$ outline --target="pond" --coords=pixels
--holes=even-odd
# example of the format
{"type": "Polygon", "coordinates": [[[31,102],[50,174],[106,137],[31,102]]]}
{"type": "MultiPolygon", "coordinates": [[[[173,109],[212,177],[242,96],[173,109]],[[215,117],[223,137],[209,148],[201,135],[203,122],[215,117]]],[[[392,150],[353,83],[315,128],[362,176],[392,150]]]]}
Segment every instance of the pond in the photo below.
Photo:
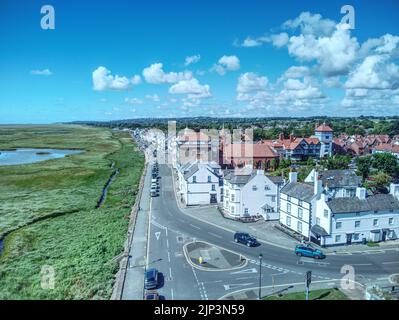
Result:
{"type": "Polygon", "coordinates": [[[52,159],[62,158],[68,155],[76,154],[84,152],[81,150],[55,149],[31,148],[18,148],[14,150],[0,150],[0,166],[5,165],[12,165],[29,164],[47,160],[52,159]]]}

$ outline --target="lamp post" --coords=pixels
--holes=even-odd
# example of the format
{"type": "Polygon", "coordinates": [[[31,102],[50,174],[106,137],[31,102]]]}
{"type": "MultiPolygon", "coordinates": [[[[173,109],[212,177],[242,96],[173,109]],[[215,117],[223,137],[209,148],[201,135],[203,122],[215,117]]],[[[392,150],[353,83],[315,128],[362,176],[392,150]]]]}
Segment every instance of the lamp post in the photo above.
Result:
{"type": "Polygon", "coordinates": [[[263,256],[261,252],[259,255],[259,288],[258,299],[261,300],[261,278],[262,274],[261,276],[262,268],[262,260],[263,256]]]}

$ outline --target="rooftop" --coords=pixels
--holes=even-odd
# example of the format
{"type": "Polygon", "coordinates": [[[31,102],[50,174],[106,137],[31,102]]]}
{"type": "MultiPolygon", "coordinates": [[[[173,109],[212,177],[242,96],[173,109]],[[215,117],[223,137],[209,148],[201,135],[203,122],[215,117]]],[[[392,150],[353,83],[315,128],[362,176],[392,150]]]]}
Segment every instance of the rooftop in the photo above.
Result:
{"type": "Polygon", "coordinates": [[[376,194],[366,198],[362,200],[356,197],[352,198],[336,198],[331,200],[327,203],[333,214],[334,213],[348,213],[359,212],[378,211],[399,210],[399,201],[393,195],[389,194],[376,194]]]}

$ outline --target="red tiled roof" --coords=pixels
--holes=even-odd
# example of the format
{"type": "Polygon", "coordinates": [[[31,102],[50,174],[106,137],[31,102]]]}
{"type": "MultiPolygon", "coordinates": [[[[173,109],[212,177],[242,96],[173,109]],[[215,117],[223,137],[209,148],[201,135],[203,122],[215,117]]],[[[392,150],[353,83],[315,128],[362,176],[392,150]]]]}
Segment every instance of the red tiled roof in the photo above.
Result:
{"type": "Polygon", "coordinates": [[[257,144],[245,143],[240,144],[232,144],[226,145],[224,149],[224,153],[225,157],[232,158],[274,158],[279,156],[273,151],[269,145],[256,143],[257,144]]]}
{"type": "Polygon", "coordinates": [[[333,129],[327,125],[323,124],[319,126],[318,126],[315,131],[322,132],[333,132],[333,129]]]}
{"type": "Polygon", "coordinates": [[[189,133],[185,133],[179,136],[178,136],[177,140],[180,141],[203,141],[208,142],[210,138],[209,136],[201,132],[187,132],[189,133]]]}

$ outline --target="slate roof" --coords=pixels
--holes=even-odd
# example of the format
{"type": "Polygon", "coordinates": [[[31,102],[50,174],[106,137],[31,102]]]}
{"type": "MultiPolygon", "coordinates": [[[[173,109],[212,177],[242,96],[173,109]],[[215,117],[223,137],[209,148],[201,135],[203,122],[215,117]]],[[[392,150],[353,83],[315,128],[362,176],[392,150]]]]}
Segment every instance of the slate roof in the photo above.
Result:
{"type": "Polygon", "coordinates": [[[333,213],[348,213],[359,212],[376,211],[399,210],[399,201],[393,195],[389,194],[376,194],[366,198],[362,200],[356,197],[352,198],[336,198],[331,200],[327,202],[327,204],[333,213]]]}
{"type": "Polygon", "coordinates": [[[281,189],[281,193],[285,194],[294,198],[302,200],[306,202],[310,202],[314,195],[314,189],[313,184],[302,183],[298,182],[290,182],[281,189]]]}
{"type": "Polygon", "coordinates": [[[186,180],[199,170],[198,165],[196,162],[195,164],[190,167],[188,171],[184,173],[184,179],[186,180]]]}
{"type": "Polygon", "coordinates": [[[330,188],[338,188],[351,186],[354,187],[360,186],[361,182],[361,178],[355,174],[354,170],[327,170],[319,172],[319,176],[322,181],[323,186],[327,186],[330,188]]]}
{"type": "Polygon", "coordinates": [[[279,176],[274,176],[266,175],[268,179],[269,178],[274,184],[280,184],[284,183],[284,181],[283,177],[279,176]]]}

